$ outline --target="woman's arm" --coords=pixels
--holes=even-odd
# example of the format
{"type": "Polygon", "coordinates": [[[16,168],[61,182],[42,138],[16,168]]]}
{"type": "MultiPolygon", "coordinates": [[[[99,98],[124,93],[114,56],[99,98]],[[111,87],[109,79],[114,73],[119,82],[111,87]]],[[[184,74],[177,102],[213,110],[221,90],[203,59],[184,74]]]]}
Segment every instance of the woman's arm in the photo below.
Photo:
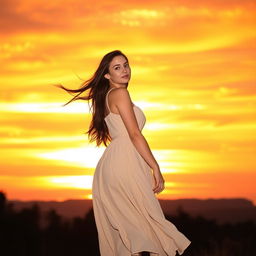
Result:
{"type": "Polygon", "coordinates": [[[125,88],[119,88],[112,91],[111,99],[119,113],[121,117],[128,132],[130,138],[135,147],[140,154],[147,163],[152,169],[155,180],[155,185],[153,189],[154,193],[160,193],[164,188],[164,180],[162,175],[158,164],[153,155],[147,142],[145,138],[142,134],[138,126],[138,125],[128,90],[125,88]]]}

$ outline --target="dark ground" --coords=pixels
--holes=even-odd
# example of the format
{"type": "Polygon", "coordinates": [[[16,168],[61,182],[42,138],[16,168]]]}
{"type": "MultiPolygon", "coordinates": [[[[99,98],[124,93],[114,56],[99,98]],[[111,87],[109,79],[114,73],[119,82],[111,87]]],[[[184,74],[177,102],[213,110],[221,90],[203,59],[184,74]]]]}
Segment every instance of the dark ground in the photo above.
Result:
{"type": "MultiPolygon", "coordinates": [[[[43,213],[37,204],[19,210],[14,210],[11,203],[10,205],[4,193],[0,192],[0,255],[7,256],[99,256],[98,238],[92,209],[87,212],[83,217],[75,217],[65,221],[53,208],[43,213]],[[45,218],[47,222],[43,229],[40,225],[41,218],[45,218]]],[[[207,219],[204,217],[188,215],[181,207],[175,216],[167,215],[165,216],[170,221],[193,242],[184,253],[183,256],[249,256],[256,255],[256,224],[254,220],[244,220],[240,222],[232,223],[219,223],[214,220],[207,219]]],[[[148,255],[145,252],[144,256],[148,255]]]]}

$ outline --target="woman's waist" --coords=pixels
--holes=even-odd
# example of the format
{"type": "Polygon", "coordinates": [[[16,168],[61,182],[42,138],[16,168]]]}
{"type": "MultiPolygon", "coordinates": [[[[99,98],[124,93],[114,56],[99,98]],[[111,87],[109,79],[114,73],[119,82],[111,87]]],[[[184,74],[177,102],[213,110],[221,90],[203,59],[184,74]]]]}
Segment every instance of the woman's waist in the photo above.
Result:
{"type": "Polygon", "coordinates": [[[122,134],[119,135],[111,136],[111,140],[113,141],[116,140],[130,140],[130,138],[128,134],[127,135],[125,134],[122,135],[122,134]]]}

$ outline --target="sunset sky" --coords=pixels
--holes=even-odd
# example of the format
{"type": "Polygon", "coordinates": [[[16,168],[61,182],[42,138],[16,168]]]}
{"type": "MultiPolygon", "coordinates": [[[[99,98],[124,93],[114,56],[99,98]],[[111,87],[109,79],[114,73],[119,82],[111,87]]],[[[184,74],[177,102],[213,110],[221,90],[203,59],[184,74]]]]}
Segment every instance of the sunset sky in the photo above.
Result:
{"type": "Polygon", "coordinates": [[[102,58],[107,52],[118,49],[122,51],[128,56],[132,70],[132,78],[128,88],[133,102],[143,110],[147,119],[143,134],[147,140],[166,180],[166,189],[156,197],[160,199],[193,198],[220,198],[241,197],[250,199],[256,204],[256,37],[256,4],[255,0],[169,1],[104,1],[70,0],[62,1],[2,0],[0,11],[0,83],[0,137],[1,141],[0,156],[0,189],[6,193],[8,199],[31,200],[50,200],[83,199],[90,198],[93,173],[97,163],[106,147],[97,148],[95,143],[90,144],[85,133],[88,129],[91,118],[87,101],[77,101],[62,107],[72,96],[51,84],[60,83],[70,88],[78,88],[83,80],[90,78],[102,58]]]}

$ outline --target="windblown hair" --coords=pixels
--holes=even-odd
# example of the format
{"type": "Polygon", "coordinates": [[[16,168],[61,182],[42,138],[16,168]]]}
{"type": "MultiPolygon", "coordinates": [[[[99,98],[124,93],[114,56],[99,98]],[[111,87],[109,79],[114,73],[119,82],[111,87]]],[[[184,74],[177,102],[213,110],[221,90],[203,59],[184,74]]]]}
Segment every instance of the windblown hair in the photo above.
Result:
{"type": "Polygon", "coordinates": [[[109,65],[113,58],[120,55],[124,57],[128,61],[127,57],[119,50],[115,50],[106,54],[102,59],[97,69],[92,77],[88,80],[84,81],[78,89],[71,89],[67,88],[60,84],[55,84],[53,85],[63,89],[72,95],[75,95],[71,100],[64,104],[65,106],[75,100],[87,100],[88,102],[91,100],[92,105],[89,105],[89,112],[92,108],[92,120],[89,126],[89,130],[84,134],[88,134],[89,143],[90,142],[96,141],[96,145],[100,146],[102,142],[106,147],[111,140],[108,129],[104,119],[105,115],[105,98],[108,91],[110,87],[109,80],[103,76],[109,72],[109,65]],[[87,96],[80,96],[83,92],[88,91],[87,96]]]}

